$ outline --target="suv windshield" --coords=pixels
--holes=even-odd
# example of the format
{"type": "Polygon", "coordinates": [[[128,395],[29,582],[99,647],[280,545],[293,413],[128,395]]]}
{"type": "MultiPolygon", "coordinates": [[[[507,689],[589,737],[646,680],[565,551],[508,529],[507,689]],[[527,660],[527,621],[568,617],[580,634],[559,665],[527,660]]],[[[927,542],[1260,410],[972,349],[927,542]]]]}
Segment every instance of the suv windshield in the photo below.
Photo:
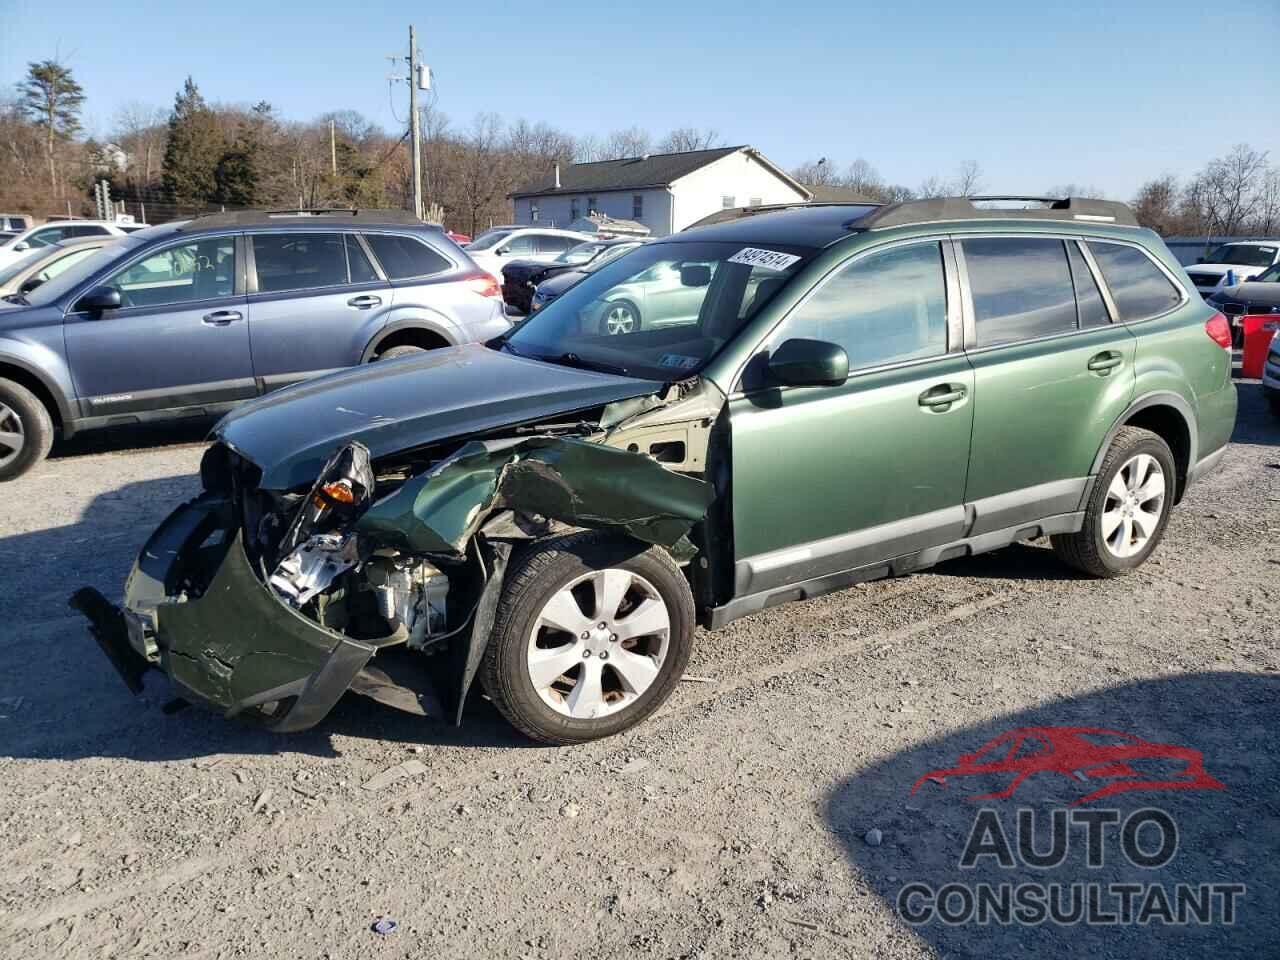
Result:
{"type": "Polygon", "coordinates": [[[759,249],[732,242],[692,241],[644,245],[598,269],[520,326],[506,341],[517,354],[653,379],[678,380],[696,373],[772,298],[815,252],[808,248],[781,246],[759,249]]]}
{"type": "Polygon", "coordinates": [[[511,230],[490,230],[482,234],[470,243],[465,246],[465,249],[474,250],[483,250],[490,249],[511,234],[511,230]]]}
{"type": "Polygon", "coordinates": [[[1273,263],[1277,248],[1273,246],[1261,246],[1238,244],[1220,246],[1211,252],[1205,259],[1204,263],[1224,264],[1246,266],[1268,266],[1273,263]]]}
{"type": "Polygon", "coordinates": [[[24,296],[31,305],[40,305],[53,302],[103,268],[130,255],[145,242],[137,232],[125,238],[120,238],[95,251],[24,296]]]}
{"type": "Polygon", "coordinates": [[[1280,264],[1278,264],[1253,278],[1253,282],[1275,282],[1280,281],[1280,264]]]}
{"type": "Polygon", "coordinates": [[[605,249],[606,245],[595,242],[588,242],[571,247],[556,257],[554,262],[561,264],[583,264],[593,259],[601,250],[605,249]]]}

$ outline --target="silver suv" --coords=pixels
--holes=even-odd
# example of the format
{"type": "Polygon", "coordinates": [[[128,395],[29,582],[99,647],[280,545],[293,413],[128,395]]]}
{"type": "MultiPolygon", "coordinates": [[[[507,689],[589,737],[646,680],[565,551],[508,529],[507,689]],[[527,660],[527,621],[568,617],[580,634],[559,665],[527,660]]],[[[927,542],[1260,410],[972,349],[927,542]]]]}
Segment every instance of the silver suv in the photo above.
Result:
{"type": "Polygon", "coordinates": [[[496,337],[509,329],[497,283],[439,230],[401,211],[232,212],[146,229],[123,237],[0,310],[0,481],[19,476],[48,454],[55,431],[67,436],[88,428],[221,413],[238,403],[300,380],[366,362],[496,337]]]}

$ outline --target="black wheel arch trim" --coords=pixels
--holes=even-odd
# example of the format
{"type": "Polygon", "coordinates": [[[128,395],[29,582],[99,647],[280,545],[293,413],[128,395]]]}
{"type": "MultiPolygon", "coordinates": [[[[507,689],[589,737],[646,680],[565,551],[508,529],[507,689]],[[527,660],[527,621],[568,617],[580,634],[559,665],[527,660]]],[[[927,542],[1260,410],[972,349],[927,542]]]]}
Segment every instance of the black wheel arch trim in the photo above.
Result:
{"type": "Polygon", "coordinates": [[[39,382],[52,398],[57,408],[56,413],[63,430],[68,435],[74,431],[74,424],[79,414],[79,406],[78,402],[66,397],[62,390],[39,368],[17,357],[7,354],[0,353],[0,377],[4,377],[4,366],[15,367],[39,382]]]}
{"type": "Polygon", "coordinates": [[[441,324],[427,318],[415,317],[393,321],[379,330],[366,346],[360,358],[361,363],[367,362],[378,353],[381,346],[389,337],[406,330],[418,329],[440,337],[449,346],[457,346],[457,340],[451,331],[441,324]]]}
{"type": "Polygon", "coordinates": [[[1159,406],[1170,406],[1179,413],[1188,431],[1189,445],[1186,472],[1179,480],[1180,484],[1177,499],[1179,499],[1198,460],[1198,435],[1196,415],[1193,408],[1187,400],[1175,392],[1162,390],[1148,393],[1134,399],[1115,421],[1105,436],[1096,455],[1090,470],[1090,475],[1097,475],[1108,450],[1117,434],[1134,415],[1146,409],[1159,406]]]}

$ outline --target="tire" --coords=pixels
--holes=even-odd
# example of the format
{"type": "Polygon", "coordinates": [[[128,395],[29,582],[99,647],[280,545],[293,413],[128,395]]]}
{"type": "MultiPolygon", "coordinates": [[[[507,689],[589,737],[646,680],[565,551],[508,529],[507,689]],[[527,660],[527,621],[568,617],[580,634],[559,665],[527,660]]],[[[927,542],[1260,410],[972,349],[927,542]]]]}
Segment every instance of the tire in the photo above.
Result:
{"type": "Polygon", "coordinates": [[[604,335],[625,335],[636,332],[641,328],[641,315],[635,304],[628,300],[619,300],[608,303],[600,321],[600,333],[604,335]]]}
{"type": "Polygon", "coordinates": [[[373,357],[371,362],[382,360],[386,360],[415,355],[426,352],[426,348],[410,345],[399,345],[388,349],[380,353],[373,357]]]}
{"type": "Polygon", "coordinates": [[[27,472],[47,456],[52,446],[54,428],[50,414],[38,398],[27,388],[11,380],[0,379],[0,482],[13,480],[27,472]]]}
{"type": "Polygon", "coordinates": [[[1135,427],[1123,427],[1116,435],[1106,454],[1088,500],[1082,529],[1077,533],[1051,536],[1053,551],[1069,565],[1094,577],[1105,578],[1126,574],[1144,563],[1160,541],[1167,525],[1175,494],[1176,468],[1170,448],[1156,433],[1135,427]],[[1163,489],[1157,502],[1153,492],[1161,485],[1163,489]],[[1136,476],[1139,490],[1132,486],[1136,476]],[[1159,468],[1159,475],[1152,468],[1152,463],[1159,468]]]}
{"type": "Polygon", "coordinates": [[[483,688],[505,718],[524,735],[546,744],[569,745],[611,736],[642,722],[668,698],[684,673],[690,653],[695,620],[692,594],[682,573],[665,551],[616,534],[590,532],[543,540],[532,545],[509,569],[480,673],[483,688]],[[614,617],[600,612],[601,593],[615,606],[614,617]],[[550,616],[574,632],[548,625],[550,616]]]}

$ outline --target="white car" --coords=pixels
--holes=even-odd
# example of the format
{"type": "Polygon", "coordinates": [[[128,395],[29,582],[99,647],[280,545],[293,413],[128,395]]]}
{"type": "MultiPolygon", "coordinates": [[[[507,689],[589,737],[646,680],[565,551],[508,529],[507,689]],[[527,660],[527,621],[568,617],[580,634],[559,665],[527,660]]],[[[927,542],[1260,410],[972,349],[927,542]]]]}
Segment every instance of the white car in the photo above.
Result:
{"type": "Polygon", "coordinates": [[[1185,270],[1200,294],[1206,297],[1223,287],[1230,272],[1236,284],[1251,279],[1280,261],[1280,241],[1234,241],[1217,246],[1195,264],[1188,266],[1185,270]]]}
{"type": "Polygon", "coordinates": [[[512,226],[498,226],[485,231],[464,248],[470,257],[500,283],[503,263],[512,259],[542,262],[551,262],[571,247],[595,238],[578,232],[551,228],[512,226]]]}
{"type": "Polygon", "coordinates": [[[27,229],[0,245],[0,269],[11,264],[31,251],[70,239],[79,239],[98,236],[122,236],[143,228],[146,224],[121,223],[99,220],[60,220],[47,223],[27,229]]]}

